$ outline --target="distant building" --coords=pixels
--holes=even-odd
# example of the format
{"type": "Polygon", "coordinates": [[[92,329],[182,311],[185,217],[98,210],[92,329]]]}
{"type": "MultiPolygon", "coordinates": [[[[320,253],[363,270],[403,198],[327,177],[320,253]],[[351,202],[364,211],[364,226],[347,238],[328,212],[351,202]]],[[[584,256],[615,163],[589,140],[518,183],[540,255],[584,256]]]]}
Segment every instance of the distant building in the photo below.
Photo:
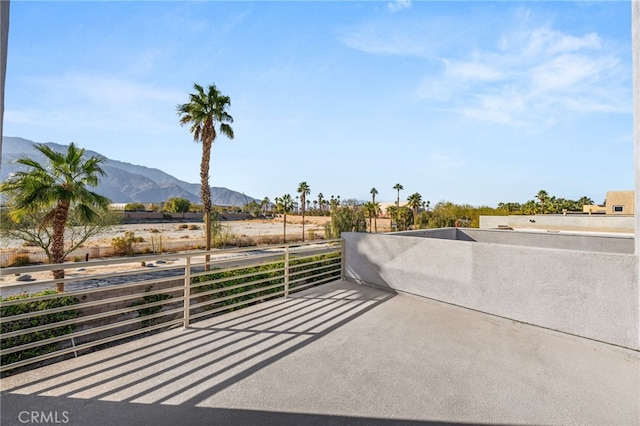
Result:
{"type": "Polygon", "coordinates": [[[628,190],[626,191],[609,191],[606,195],[606,214],[617,215],[634,215],[634,190],[628,190]]]}
{"type": "Polygon", "coordinates": [[[596,214],[605,214],[606,212],[606,206],[600,205],[584,205],[583,208],[583,213],[596,214]]]}

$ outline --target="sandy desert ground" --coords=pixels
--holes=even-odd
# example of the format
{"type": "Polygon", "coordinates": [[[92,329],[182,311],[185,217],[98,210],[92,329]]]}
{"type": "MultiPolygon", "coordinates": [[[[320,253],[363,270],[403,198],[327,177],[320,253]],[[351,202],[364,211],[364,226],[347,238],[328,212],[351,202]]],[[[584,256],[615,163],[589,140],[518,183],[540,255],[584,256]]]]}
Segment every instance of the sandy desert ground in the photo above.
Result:
{"type": "MultiPolygon", "coordinates": [[[[196,244],[197,239],[204,241],[204,233],[203,224],[198,222],[179,222],[175,221],[162,223],[142,223],[117,225],[107,231],[88,240],[83,246],[90,247],[109,247],[113,238],[123,236],[125,232],[129,231],[134,233],[136,237],[140,237],[147,241],[161,236],[164,243],[180,241],[196,244]]],[[[222,221],[226,233],[241,237],[282,236],[284,228],[282,216],[271,219],[261,219],[230,221],[222,221]]],[[[305,217],[305,234],[308,234],[309,230],[313,230],[319,239],[324,236],[324,223],[329,222],[329,217],[305,217]]],[[[288,237],[302,236],[302,216],[287,215],[286,232],[288,237]]],[[[1,249],[11,249],[24,248],[20,240],[3,239],[1,249]]]]}
{"type": "MultiPolygon", "coordinates": [[[[203,223],[185,222],[173,222],[171,223],[146,223],[117,225],[101,235],[87,241],[79,252],[91,252],[91,259],[95,259],[95,252],[107,255],[111,250],[111,242],[114,237],[123,236],[126,231],[134,232],[136,237],[142,237],[147,245],[153,238],[157,241],[161,235],[163,248],[175,251],[203,248],[204,244],[204,232],[202,228],[203,223]]],[[[222,222],[227,232],[240,238],[263,238],[265,242],[278,243],[282,242],[283,228],[283,217],[278,217],[268,220],[262,219],[231,221],[222,222]]],[[[25,289],[1,289],[0,294],[4,297],[10,294],[20,293],[28,287],[29,292],[40,291],[52,285],[43,283],[51,280],[50,272],[30,272],[30,282],[24,283],[25,289]]],[[[88,267],[77,269],[70,268],[66,276],[73,277],[88,276],[92,274],[110,272],[111,270],[138,269],[142,268],[139,257],[130,264],[102,267],[88,267]]],[[[305,221],[305,238],[309,240],[309,230],[313,231],[316,239],[324,239],[324,224],[330,221],[330,217],[306,216],[305,221]]],[[[288,241],[299,240],[302,234],[302,216],[288,215],[286,229],[288,241]]],[[[0,255],[22,251],[40,251],[36,248],[26,248],[21,245],[21,241],[13,241],[3,240],[0,255]]],[[[0,269],[0,284],[17,283],[19,275],[5,274],[0,269]]],[[[389,219],[378,219],[378,232],[384,232],[390,226],[389,219]]],[[[176,263],[169,260],[165,266],[176,263]]]]}
{"type": "MultiPolygon", "coordinates": [[[[110,252],[112,238],[123,236],[126,231],[133,232],[136,237],[141,237],[144,241],[138,248],[148,244],[153,239],[157,242],[161,238],[163,248],[176,251],[201,248],[205,245],[203,224],[198,222],[172,222],[170,223],[154,223],[124,224],[115,226],[108,231],[87,241],[79,252],[85,251],[92,254],[92,260],[96,253],[106,254],[110,252]]],[[[282,238],[284,226],[282,216],[267,220],[262,219],[231,221],[222,222],[226,233],[242,239],[261,238],[267,241],[282,242],[282,238]]],[[[324,223],[330,221],[330,217],[305,217],[305,235],[307,240],[311,229],[314,233],[316,238],[324,238],[324,223]]],[[[302,217],[288,215],[286,228],[287,240],[298,239],[302,236],[302,217]]],[[[0,254],[15,253],[16,249],[22,252],[36,252],[41,250],[37,248],[23,247],[21,241],[3,239],[0,254]]],[[[121,265],[107,268],[101,267],[99,272],[109,272],[105,269],[127,269],[141,267],[138,259],[130,265],[121,265]]],[[[32,278],[37,281],[50,279],[50,272],[36,272],[30,274],[32,278]]],[[[18,276],[2,274],[0,270],[0,283],[9,283],[16,282],[18,276]]],[[[89,275],[97,272],[84,267],[82,272],[75,273],[75,275],[89,275]]]]}

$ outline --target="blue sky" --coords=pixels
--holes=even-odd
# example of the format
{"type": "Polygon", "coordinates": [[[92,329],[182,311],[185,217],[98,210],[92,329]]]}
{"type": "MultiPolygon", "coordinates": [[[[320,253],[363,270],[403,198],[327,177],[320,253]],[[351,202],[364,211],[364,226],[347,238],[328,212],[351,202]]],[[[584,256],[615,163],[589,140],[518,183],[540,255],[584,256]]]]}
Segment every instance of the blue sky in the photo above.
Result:
{"type": "Polygon", "coordinates": [[[602,203],[607,190],[633,189],[631,6],[629,1],[577,2],[559,1],[487,2],[483,1],[183,2],[37,2],[12,0],[3,134],[41,142],[74,143],[114,159],[160,169],[192,184],[198,182],[201,147],[179,123],[175,105],[186,102],[194,83],[215,85],[230,98],[235,139],[217,138],[212,153],[210,184],[237,190],[256,198],[295,194],[299,181],[308,182],[314,199],[318,193],[368,200],[370,188],[377,187],[379,201],[395,201],[395,183],[403,184],[402,199],[417,191],[433,205],[439,201],[495,206],[500,201],[525,202],[543,188],[555,196],[576,199],[584,195],[602,203]]]}

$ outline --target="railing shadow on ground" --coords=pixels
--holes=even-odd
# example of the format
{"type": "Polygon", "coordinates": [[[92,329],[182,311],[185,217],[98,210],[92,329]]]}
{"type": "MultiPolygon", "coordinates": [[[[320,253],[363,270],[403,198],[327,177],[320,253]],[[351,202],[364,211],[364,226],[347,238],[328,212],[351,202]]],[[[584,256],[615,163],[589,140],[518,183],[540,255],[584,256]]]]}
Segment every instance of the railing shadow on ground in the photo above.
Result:
{"type": "MultiPolygon", "coordinates": [[[[1,370],[3,374],[13,374],[104,348],[136,337],[180,325],[186,326],[217,315],[308,288],[327,283],[339,278],[341,269],[340,244],[313,243],[272,246],[268,249],[236,249],[217,254],[211,265],[211,273],[206,270],[201,253],[183,255],[182,264],[175,264],[180,256],[151,256],[144,259],[140,270],[140,260],[118,259],[91,263],[92,269],[81,274],[71,273],[63,279],[65,290],[64,296],[54,293],[21,294],[29,287],[17,282],[0,284],[0,290],[18,290],[21,296],[1,300],[3,333],[7,330],[12,332],[3,335],[3,357],[1,370]],[[161,268],[148,268],[151,260],[164,263],[161,268]],[[117,270],[100,271],[102,267],[113,268],[117,270]]],[[[52,265],[11,269],[20,272],[50,272],[52,265]]],[[[55,284],[55,279],[38,285],[55,284]]]]}
{"type": "Polygon", "coordinates": [[[170,330],[153,337],[125,344],[104,353],[95,353],[50,367],[30,372],[32,379],[3,388],[3,425],[5,419],[16,421],[22,411],[65,412],[74,418],[69,424],[242,424],[438,424],[441,422],[420,422],[344,416],[251,410],[201,408],[203,403],[218,393],[315,342],[394,297],[394,292],[379,292],[373,298],[358,290],[327,285],[297,293],[284,300],[280,299],[196,323],[187,330],[170,330]]]}

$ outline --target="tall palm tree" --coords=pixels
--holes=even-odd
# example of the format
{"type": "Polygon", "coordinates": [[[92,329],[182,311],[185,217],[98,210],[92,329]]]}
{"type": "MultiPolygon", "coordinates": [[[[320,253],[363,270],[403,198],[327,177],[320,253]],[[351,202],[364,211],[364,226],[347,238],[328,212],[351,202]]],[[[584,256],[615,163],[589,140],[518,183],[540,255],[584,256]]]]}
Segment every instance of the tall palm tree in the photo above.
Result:
{"type": "Polygon", "coordinates": [[[397,197],[396,206],[399,210],[399,192],[404,189],[402,185],[399,183],[398,183],[393,186],[393,189],[397,190],[397,197]]]}
{"type": "MultiPolygon", "coordinates": [[[[230,139],[234,139],[234,132],[229,123],[233,123],[233,118],[225,111],[230,104],[230,97],[223,95],[213,83],[205,89],[201,86],[194,83],[195,93],[189,94],[189,103],[177,105],[177,112],[180,117],[179,121],[182,126],[190,124],[190,131],[193,135],[194,141],[202,143],[202,155],[200,169],[201,186],[200,191],[205,214],[206,250],[211,250],[211,216],[212,212],[211,193],[209,182],[209,172],[211,149],[219,131],[230,139]]],[[[208,254],[206,260],[207,266],[210,258],[208,254]]]]}
{"type": "Polygon", "coordinates": [[[321,193],[319,193],[318,196],[318,203],[320,207],[320,210],[323,211],[324,209],[324,195],[321,193]]]}
{"type": "MultiPolygon", "coordinates": [[[[47,158],[45,166],[25,156],[18,159],[17,163],[30,167],[28,171],[18,171],[0,186],[0,190],[7,195],[10,202],[12,219],[18,222],[27,215],[37,212],[45,212],[41,226],[52,226],[52,235],[50,251],[50,262],[56,264],[64,263],[65,247],[64,234],[70,209],[73,208],[80,216],[80,220],[86,223],[90,222],[98,216],[97,210],[106,210],[110,203],[109,199],[89,190],[88,188],[98,186],[99,177],[106,175],[100,165],[104,159],[93,156],[85,159],[84,150],[71,143],[65,153],[60,153],[43,144],[38,144],[34,147],[47,158]]],[[[54,279],[64,279],[64,269],[53,271],[54,279]]],[[[57,283],[57,292],[64,292],[64,283],[57,283]]]]}
{"type": "MultiPolygon", "coordinates": [[[[375,197],[378,193],[377,189],[373,186],[370,191],[370,192],[372,196],[372,203],[374,206],[377,205],[376,200],[375,202],[375,197]]],[[[374,225],[375,233],[377,233],[377,218],[379,207],[376,209],[374,209],[374,225]]]]}
{"type": "Polygon", "coordinates": [[[298,186],[297,191],[300,195],[300,200],[302,207],[302,242],[304,242],[305,236],[305,221],[306,199],[307,195],[310,195],[310,188],[306,181],[302,181],[298,186]]]}
{"type": "Polygon", "coordinates": [[[263,200],[261,202],[261,206],[264,212],[265,217],[266,216],[268,207],[269,207],[270,201],[269,197],[267,197],[265,196],[263,200]]]}
{"type": "Polygon", "coordinates": [[[294,204],[293,199],[290,194],[286,194],[281,197],[276,197],[275,202],[276,200],[276,210],[284,215],[283,226],[283,233],[284,243],[286,243],[286,219],[287,213],[289,213],[293,210],[294,204]]]}
{"type": "Polygon", "coordinates": [[[407,198],[408,204],[408,206],[412,208],[413,210],[413,216],[414,226],[415,224],[417,219],[418,211],[419,208],[422,204],[422,195],[417,192],[413,194],[412,194],[407,198]]]}

